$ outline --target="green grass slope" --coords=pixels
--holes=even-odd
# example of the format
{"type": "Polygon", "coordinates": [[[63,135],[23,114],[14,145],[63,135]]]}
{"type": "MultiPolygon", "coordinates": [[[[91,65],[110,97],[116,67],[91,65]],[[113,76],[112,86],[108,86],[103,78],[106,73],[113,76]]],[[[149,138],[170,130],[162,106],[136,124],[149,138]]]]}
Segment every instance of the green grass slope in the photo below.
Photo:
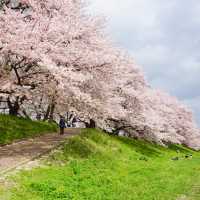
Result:
{"type": "Polygon", "coordinates": [[[44,122],[42,122],[32,121],[28,119],[20,118],[14,116],[4,115],[0,115],[0,145],[2,145],[10,143],[14,141],[14,140],[23,139],[25,138],[37,136],[48,132],[54,132],[58,129],[57,128],[55,124],[51,124],[44,122]]]}
{"type": "Polygon", "coordinates": [[[139,141],[126,138],[113,137],[96,130],[86,130],[81,135],[68,139],[61,149],[51,154],[45,162],[45,166],[28,171],[24,171],[11,178],[12,182],[0,190],[0,199],[5,200],[25,200],[29,199],[38,200],[176,200],[185,196],[189,199],[200,199],[200,169],[200,157],[199,153],[180,146],[171,145],[168,149],[143,141],[139,141]],[[186,158],[192,153],[193,157],[186,158]]]}

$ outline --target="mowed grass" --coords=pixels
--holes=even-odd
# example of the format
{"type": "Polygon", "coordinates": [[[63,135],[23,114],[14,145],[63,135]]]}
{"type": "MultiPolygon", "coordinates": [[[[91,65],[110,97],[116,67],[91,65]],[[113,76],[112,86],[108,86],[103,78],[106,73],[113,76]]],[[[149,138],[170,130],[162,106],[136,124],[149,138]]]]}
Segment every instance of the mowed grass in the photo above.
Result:
{"type": "Polygon", "coordinates": [[[30,137],[34,137],[45,133],[55,132],[57,130],[57,126],[54,124],[52,124],[45,122],[32,121],[29,119],[20,118],[13,116],[5,115],[1,115],[0,113],[0,145],[8,144],[11,143],[16,140],[30,137]]]}
{"type": "Polygon", "coordinates": [[[168,149],[148,142],[129,139],[125,138],[110,136],[97,130],[84,130],[82,134],[73,138],[67,139],[62,148],[50,154],[47,160],[43,161],[45,166],[27,171],[20,172],[14,177],[10,178],[10,185],[1,189],[0,200],[94,200],[175,200],[185,196],[189,199],[200,199],[200,154],[181,146],[171,145],[168,149]],[[193,154],[193,158],[185,158],[185,156],[193,154]],[[180,160],[171,160],[176,157],[180,160]]]}

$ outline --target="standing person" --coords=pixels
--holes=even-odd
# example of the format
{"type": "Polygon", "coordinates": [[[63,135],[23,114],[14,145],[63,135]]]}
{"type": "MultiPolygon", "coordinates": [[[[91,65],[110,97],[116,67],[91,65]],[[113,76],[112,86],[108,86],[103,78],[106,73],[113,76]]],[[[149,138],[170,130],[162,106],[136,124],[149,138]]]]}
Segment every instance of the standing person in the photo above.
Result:
{"type": "Polygon", "coordinates": [[[64,116],[63,118],[61,115],[59,123],[60,131],[60,135],[63,135],[64,133],[64,128],[66,128],[64,116]]]}

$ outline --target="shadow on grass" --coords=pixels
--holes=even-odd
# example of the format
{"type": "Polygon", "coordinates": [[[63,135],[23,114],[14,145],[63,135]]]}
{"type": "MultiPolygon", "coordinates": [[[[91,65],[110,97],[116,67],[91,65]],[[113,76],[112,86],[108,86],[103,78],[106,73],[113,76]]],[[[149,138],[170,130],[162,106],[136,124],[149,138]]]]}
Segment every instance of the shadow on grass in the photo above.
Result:
{"type": "Polygon", "coordinates": [[[193,153],[194,151],[185,147],[180,145],[170,144],[169,145],[165,147],[154,143],[143,140],[138,140],[130,138],[114,136],[110,136],[107,134],[99,130],[93,129],[86,129],[77,137],[75,137],[68,140],[64,147],[64,153],[65,157],[71,156],[75,158],[87,158],[92,154],[94,154],[96,150],[96,146],[95,146],[91,143],[88,141],[92,141],[94,142],[98,145],[107,146],[109,142],[107,141],[112,141],[112,139],[123,144],[124,144],[134,150],[138,153],[144,156],[149,157],[159,157],[166,153],[180,153],[178,152],[185,154],[193,153]]]}
{"type": "Polygon", "coordinates": [[[132,148],[137,152],[145,156],[150,157],[154,157],[161,156],[163,153],[171,151],[173,153],[177,153],[190,154],[195,152],[194,150],[190,149],[187,147],[182,145],[170,144],[169,144],[165,147],[157,144],[142,140],[138,140],[129,138],[121,137],[116,137],[117,140],[131,147],[132,148]]]}
{"type": "Polygon", "coordinates": [[[116,136],[115,138],[122,143],[127,144],[125,145],[129,146],[137,152],[145,156],[150,157],[157,157],[161,155],[162,153],[159,149],[158,147],[157,149],[157,145],[153,144],[152,143],[140,140],[132,139],[124,137],[118,137],[116,136]]]}
{"type": "Polygon", "coordinates": [[[188,153],[194,153],[195,151],[184,146],[172,144],[169,144],[168,147],[168,149],[174,151],[187,154],[188,153]]]}
{"type": "Polygon", "coordinates": [[[153,157],[153,156],[157,157],[162,154],[162,149],[164,149],[163,147],[159,148],[160,146],[146,141],[133,139],[124,137],[113,136],[99,130],[91,129],[86,129],[83,133],[82,131],[81,137],[86,138],[84,137],[89,138],[95,142],[99,144],[107,145],[108,142],[106,142],[112,138],[118,142],[122,143],[130,147],[136,151],[137,152],[145,156],[149,157],[153,157]]]}

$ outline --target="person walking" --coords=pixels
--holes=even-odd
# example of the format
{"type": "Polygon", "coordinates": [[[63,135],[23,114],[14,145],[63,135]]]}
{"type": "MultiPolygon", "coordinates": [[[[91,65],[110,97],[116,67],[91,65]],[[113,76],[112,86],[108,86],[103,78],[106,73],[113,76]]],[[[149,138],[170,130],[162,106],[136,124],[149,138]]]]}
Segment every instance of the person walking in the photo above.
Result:
{"type": "Polygon", "coordinates": [[[64,133],[64,129],[66,128],[64,116],[63,118],[61,115],[59,123],[60,131],[60,135],[63,135],[64,133]]]}

